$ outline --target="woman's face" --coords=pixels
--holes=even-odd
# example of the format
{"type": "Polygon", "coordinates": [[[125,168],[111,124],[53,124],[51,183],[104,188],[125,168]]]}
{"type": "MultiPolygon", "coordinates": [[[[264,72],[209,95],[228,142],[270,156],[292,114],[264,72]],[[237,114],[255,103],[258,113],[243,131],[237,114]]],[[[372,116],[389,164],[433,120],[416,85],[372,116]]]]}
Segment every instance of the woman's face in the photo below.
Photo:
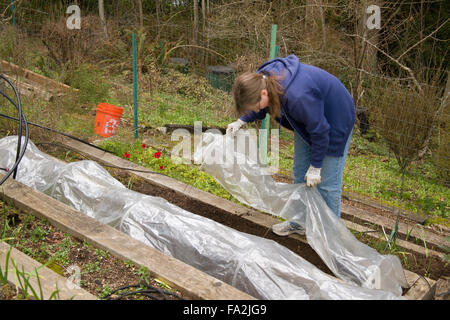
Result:
{"type": "Polygon", "coordinates": [[[247,108],[247,112],[252,111],[258,112],[259,111],[262,109],[263,109],[268,106],[269,102],[268,92],[266,89],[262,89],[264,90],[261,90],[261,98],[259,102],[255,105],[247,108]]]}

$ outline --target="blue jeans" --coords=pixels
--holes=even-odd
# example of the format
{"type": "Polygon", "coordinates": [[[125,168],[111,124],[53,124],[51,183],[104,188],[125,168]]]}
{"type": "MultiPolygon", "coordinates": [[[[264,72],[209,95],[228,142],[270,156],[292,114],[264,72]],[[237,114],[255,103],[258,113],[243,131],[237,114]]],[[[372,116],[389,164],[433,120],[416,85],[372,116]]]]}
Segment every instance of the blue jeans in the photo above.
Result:
{"type": "MultiPolygon", "coordinates": [[[[343,156],[340,157],[326,156],[323,161],[321,172],[321,183],[317,185],[318,190],[330,209],[339,217],[340,217],[342,179],[348,150],[353,131],[353,129],[349,136],[345,147],[343,156]]],[[[294,163],[293,167],[294,183],[306,183],[304,178],[310,165],[311,147],[296,131],[294,134],[295,139],[294,152],[294,163]]]]}

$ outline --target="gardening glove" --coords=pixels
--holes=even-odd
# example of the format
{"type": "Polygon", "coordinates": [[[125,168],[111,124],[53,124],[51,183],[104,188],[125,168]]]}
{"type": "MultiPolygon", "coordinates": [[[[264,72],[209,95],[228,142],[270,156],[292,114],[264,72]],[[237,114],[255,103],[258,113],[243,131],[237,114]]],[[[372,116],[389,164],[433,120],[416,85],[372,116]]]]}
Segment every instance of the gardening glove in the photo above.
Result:
{"type": "Polygon", "coordinates": [[[238,120],[229,124],[226,131],[227,136],[228,134],[232,135],[232,136],[236,134],[236,132],[247,122],[245,122],[240,119],[238,119],[238,120]]]}
{"type": "Polygon", "coordinates": [[[306,184],[309,187],[313,187],[321,183],[321,168],[316,168],[311,165],[310,165],[308,170],[305,176],[306,184]]]}

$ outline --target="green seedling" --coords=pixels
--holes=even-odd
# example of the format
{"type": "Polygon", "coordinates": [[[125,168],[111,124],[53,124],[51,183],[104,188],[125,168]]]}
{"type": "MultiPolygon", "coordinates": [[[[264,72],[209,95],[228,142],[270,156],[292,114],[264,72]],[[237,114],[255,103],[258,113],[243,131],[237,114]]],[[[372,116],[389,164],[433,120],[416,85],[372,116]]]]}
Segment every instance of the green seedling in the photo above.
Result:
{"type": "Polygon", "coordinates": [[[128,259],[128,261],[127,259],[124,263],[127,268],[130,268],[134,266],[134,262],[128,259]]]}
{"type": "MultiPolygon", "coordinates": [[[[446,262],[445,267],[447,267],[447,266],[450,261],[450,247],[448,245],[445,244],[441,245],[438,247],[445,251],[445,256],[444,254],[443,260],[446,262]]],[[[450,236],[448,236],[444,239],[446,239],[446,242],[450,243],[450,236]]]]}
{"type": "Polygon", "coordinates": [[[150,273],[148,269],[144,266],[141,266],[135,274],[139,276],[139,282],[144,282],[148,284],[150,283],[150,273]]]}
{"type": "Polygon", "coordinates": [[[87,273],[98,272],[100,269],[99,261],[94,262],[90,263],[89,263],[84,266],[84,268],[87,273]]]}
{"type": "Polygon", "coordinates": [[[99,249],[95,249],[96,254],[98,258],[98,259],[103,260],[101,259],[105,258],[109,257],[110,254],[107,251],[99,249]]]}
{"type": "Polygon", "coordinates": [[[40,226],[38,226],[32,231],[30,240],[35,243],[42,241],[48,234],[49,233],[40,226]]]}
{"type": "Polygon", "coordinates": [[[103,287],[103,288],[100,294],[100,298],[110,295],[112,292],[112,290],[106,283],[103,287]]]}
{"type": "Polygon", "coordinates": [[[154,279],[155,281],[161,288],[166,289],[170,291],[173,291],[173,289],[167,284],[161,280],[156,278],[154,279]]]}

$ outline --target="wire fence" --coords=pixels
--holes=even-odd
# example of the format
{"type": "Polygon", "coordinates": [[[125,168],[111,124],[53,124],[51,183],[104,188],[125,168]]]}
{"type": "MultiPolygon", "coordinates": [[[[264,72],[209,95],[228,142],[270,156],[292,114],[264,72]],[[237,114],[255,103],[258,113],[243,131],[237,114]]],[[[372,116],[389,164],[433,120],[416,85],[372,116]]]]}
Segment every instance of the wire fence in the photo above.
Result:
{"type": "MultiPolygon", "coordinates": [[[[445,77],[438,84],[440,89],[428,96],[415,93],[409,97],[414,91],[409,85],[411,78],[407,72],[399,72],[394,76],[379,70],[396,64],[378,52],[379,69],[370,69],[355,63],[354,37],[348,35],[352,30],[351,8],[339,1],[334,2],[325,8],[328,20],[342,24],[341,30],[324,29],[320,16],[308,20],[308,7],[301,1],[286,1],[277,7],[265,1],[207,2],[208,6],[204,11],[200,6],[196,23],[190,5],[160,3],[159,14],[155,13],[154,2],[144,2],[144,29],[139,33],[139,11],[135,1],[118,1],[106,4],[107,21],[114,22],[121,31],[121,37],[128,45],[126,29],[137,32],[145,42],[140,54],[155,56],[157,63],[163,70],[171,61],[182,66],[182,73],[199,75],[216,87],[230,91],[232,80],[241,72],[255,69],[269,57],[271,24],[278,24],[277,38],[278,56],[285,56],[292,53],[296,54],[302,62],[320,67],[338,77],[354,97],[358,97],[357,112],[357,121],[344,175],[343,187],[344,195],[376,203],[384,208],[407,211],[424,216],[447,219],[449,210],[450,162],[449,147],[450,137],[448,125],[449,115],[445,77]],[[330,14],[333,10],[343,15],[338,17],[330,14]],[[212,67],[220,68],[215,74],[212,67]]],[[[183,116],[186,121],[207,119],[208,124],[225,124],[224,119],[233,119],[225,111],[191,105],[189,110],[161,94],[148,112],[152,117],[173,123],[183,116]]],[[[52,2],[31,0],[18,6],[15,13],[18,26],[23,26],[29,34],[38,34],[44,21],[64,16],[70,1],[58,1],[52,2]]],[[[288,168],[293,159],[293,134],[286,132],[281,135],[281,152],[286,155],[287,163],[283,174],[293,177],[288,168]]],[[[79,1],[83,15],[96,14],[98,1],[79,1]]],[[[193,88],[183,83],[183,77],[174,78],[173,86],[185,93],[193,88]]],[[[202,92],[193,91],[192,96],[201,100],[202,92]]],[[[431,73],[445,69],[430,67],[425,68],[431,73]]],[[[8,5],[9,1],[2,0],[0,4],[0,10],[8,5]]],[[[396,11],[390,3],[385,10],[396,11]]],[[[144,67],[147,60],[141,55],[144,67]]]]}

